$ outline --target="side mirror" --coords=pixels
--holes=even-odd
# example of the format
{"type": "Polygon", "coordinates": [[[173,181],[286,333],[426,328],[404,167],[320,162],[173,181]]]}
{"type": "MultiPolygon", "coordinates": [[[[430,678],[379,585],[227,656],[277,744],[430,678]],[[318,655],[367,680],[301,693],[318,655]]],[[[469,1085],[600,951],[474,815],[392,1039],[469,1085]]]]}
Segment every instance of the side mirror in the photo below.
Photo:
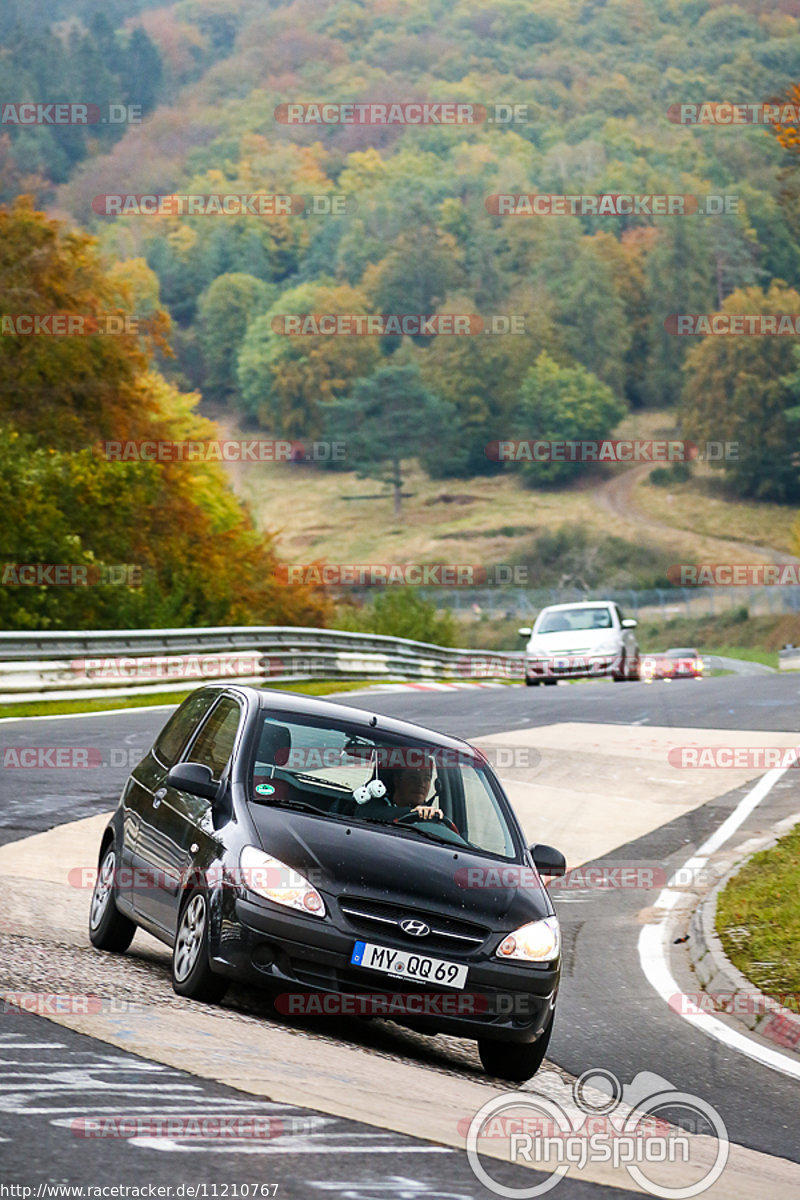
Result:
{"type": "Polygon", "coordinates": [[[532,632],[531,627],[522,627],[518,629],[518,634],[521,636],[530,637],[532,632]]]}
{"type": "Polygon", "coordinates": [[[637,627],[638,623],[636,619],[629,618],[622,620],[622,628],[631,629],[637,627]]]}
{"type": "Polygon", "coordinates": [[[553,847],[543,844],[534,844],[529,847],[535,865],[540,875],[552,877],[559,877],[566,875],[566,861],[564,855],[553,847]]]}
{"type": "Polygon", "coordinates": [[[218,783],[214,781],[211,769],[205,765],[197,763],[188,762],[177,764],[169,770],[166,780],[167,785],[181,791],[212,801],[216,798],[219,788],[218,783]]]}

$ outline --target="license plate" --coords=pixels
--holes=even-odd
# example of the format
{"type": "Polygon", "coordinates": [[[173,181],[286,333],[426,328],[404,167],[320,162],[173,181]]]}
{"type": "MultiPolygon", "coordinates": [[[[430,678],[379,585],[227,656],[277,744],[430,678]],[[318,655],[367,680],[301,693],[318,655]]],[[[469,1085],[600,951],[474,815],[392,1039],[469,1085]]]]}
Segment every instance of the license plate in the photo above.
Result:
{"type": "Polygon", "coordinates": [[[351,958],[351,964],[392,975],[396,979],[407,978],[416,982],[423,982],[445,987],[464,988],[469,967],[429,956],[358,941],[355,945],[351,958]]]}

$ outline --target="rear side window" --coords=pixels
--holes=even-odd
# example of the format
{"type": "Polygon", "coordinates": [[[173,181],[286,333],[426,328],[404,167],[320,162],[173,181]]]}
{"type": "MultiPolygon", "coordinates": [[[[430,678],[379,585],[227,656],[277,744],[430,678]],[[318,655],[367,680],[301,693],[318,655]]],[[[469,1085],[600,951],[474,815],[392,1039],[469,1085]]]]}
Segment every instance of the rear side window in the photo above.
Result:
{"type": "Polygon", "coordinates": [[[231,698],[225,696],[219,702],[202,727],[189,752],[190,761],[205,765],[210,768],[215,779],[220,778],[232,754],[240,721],[241,711],[239,704],[231,698]]]}
{"type": "Polygon", "coordinates": [[[167,767],[173,766],[178,760],[181,751],[198,725],[213,703],[216,697],[216,693],[200,691],[190,696],[173,715],[156,740],[153,749],[159,760],[167,767]]]}

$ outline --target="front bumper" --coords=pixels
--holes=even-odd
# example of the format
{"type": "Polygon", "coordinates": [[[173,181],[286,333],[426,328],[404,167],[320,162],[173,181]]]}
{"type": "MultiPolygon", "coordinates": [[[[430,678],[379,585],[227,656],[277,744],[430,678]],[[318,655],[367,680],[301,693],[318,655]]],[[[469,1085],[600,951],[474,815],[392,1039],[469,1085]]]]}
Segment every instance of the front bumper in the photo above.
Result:
{"type": "MultiPolygon", "coordinates": [[[[232,900],[223,898],[224,913],[212,905],[211,954],[213,969],[234,978],[261,986],[280,997],[279,1010],[290,1015],[368,1015],[386,1017],[424,1032],[522,1042],[534,1042],[549,1022],[556,1000],[561,964],[525,967],[495,960],[483,950],[450,960],[467,963],[468,973],[465,989],[434,989],[379,972],[350,965],[354,944],[364,936],[337,927],[334,918],[318,919],[239,896],[232,900]],[[318,996],[341,998],[321,1004],[318,996]],[[297,997],[307,997],[307,1005],[297,997]]],[[[409,944],[376,932],[375,943],[399,949],[417,949],[409,944]]]]}
{"type": "Polygon", "coordinates": [[[525,661],[525,671],[527,679],[536,680],[543,680],[565,678],[582,678],[607,676],[619,671],[621,663],[621,653],[616,652],[593,655],[562,655],[532,656],[525,661]]]}

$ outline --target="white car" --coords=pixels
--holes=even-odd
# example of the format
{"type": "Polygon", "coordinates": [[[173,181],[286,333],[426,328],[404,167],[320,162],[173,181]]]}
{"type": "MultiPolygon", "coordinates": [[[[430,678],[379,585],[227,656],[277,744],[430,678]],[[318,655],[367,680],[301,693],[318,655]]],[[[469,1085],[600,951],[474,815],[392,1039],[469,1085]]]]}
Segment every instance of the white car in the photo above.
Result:
{"type": "Polygon", "coordinates": [[[525,685],[555,684],[559,678],[575,678],[611,676],[615,681],[638,680],[640,676],[640,659],[638,645],[634,631],[638,621],[624,618],[618,604],[607,601],[593,601],[550,606],[542,610],[532,628],[521,628],[518,633],[529,638],[525,652],[525,685]]]}

